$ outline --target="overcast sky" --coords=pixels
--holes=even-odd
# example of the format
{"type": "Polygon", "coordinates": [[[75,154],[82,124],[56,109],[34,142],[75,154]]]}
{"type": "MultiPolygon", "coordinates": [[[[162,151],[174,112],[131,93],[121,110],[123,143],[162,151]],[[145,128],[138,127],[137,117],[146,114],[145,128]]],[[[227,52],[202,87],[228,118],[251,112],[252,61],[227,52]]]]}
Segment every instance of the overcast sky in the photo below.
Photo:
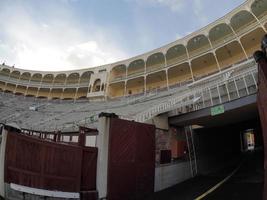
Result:
{"type": "Polygon", "coordinates": [[[6,64],[20,68],[36,70],[64,70],[93,67],[113,62],[132,57],[157,48],[193,32],[224,15],[245,1],[246,0],[0,0],[0,63],[5,62],[6,64]]]}

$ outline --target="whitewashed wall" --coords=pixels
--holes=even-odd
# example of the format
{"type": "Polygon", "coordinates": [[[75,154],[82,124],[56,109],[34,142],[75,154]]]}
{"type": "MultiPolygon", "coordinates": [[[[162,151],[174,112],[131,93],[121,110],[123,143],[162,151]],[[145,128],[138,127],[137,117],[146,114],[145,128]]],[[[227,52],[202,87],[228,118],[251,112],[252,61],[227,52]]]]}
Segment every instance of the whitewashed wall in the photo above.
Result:
{"type": "Polygon", "coordinates": [[[177,163],[167,164],[156,167],[155,172],[155,180],[154,191],[156,192],[167,188],[177,184],[186,180],[192,177],[191,172],[190,166],[190,162],[179,162],[181,163],[177,163]]]}

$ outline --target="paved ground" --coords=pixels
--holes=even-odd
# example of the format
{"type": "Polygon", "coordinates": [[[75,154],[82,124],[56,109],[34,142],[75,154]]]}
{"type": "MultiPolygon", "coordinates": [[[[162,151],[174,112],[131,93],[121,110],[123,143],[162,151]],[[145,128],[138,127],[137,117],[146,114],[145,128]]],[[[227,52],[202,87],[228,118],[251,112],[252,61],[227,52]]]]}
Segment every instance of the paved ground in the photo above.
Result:
{"type": "MultiPolygon", "coordinates": [[[[209,200],[262,200],[263,176],[263,165],[262,154],[258,153],[254,153],[252,154],[248,154],[244,156],[242,164],[239,170],[226,182],[212,193],[208,195],[202,199],[209,200]]],[[[215,185],[221,181],[231,173],[237,166],[237,163],[215,173],[211,174],[207,176],[199,176],[162,191],[156,193],[146,200],[192,200],[204,193],[215,185]]]]}
{"type": "Polygon", "coordinates": [[[262,200],[263,186],[263,179],[264,175],[263,170],[263,161],[260,154],[251,154],[247,155],[242,166],[233,177],[219,188],[205,198],[205,200],[226,200],[224,199],[231,200],[262,200]]]}

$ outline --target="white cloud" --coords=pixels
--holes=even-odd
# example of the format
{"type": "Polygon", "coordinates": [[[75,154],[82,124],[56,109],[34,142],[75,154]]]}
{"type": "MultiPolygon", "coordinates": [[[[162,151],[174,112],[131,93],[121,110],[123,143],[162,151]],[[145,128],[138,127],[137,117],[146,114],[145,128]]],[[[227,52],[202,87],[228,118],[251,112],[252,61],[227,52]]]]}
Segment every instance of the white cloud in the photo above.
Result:
{"type": "MultiPolygon", "coordinates": [[[[12,8],[12,13],[10,13],[10,8],[5,10],[4,7],[0,14],[0,18],[1,34],[5,35],[4,43],[0,42],[0,63],[5,62],[7,64],[11,65],[15,64],[16,67],[37,70],[62,70],[75,69],[83,67],[92,67],[109,63],[122,59],[129,57],[125,52],[123,52],[118,44],[110,42],[112,39],[112,34],[106,30],[99,27],[93,24],[89,25],[92,30],[86,30],[74,21],[72,19],[71,13],[65,10],[63,10],[64,16],[60,19],[48,19],[45,21],[35,19],[31,16],[21,7],[16,6],[12,8]]],[[[55,7],[55,9],[64,9],[64,8],[55,7]]]]}
{"type": "Polygon", "coordinates": [[[74,65],[85,66],[86,66],[89,60],[92,66],[100,65],[98,64],[100,63],[104,64],[107,63],[111,63],[116,61],[118,57],[122,59],[127,57],[127,55],[119,50],[119,49],[109,45],[108,43],[102,45],[96,41],[87,41],[87,42],[71,46],[67,49],[67,60],[74,65]]]}
{"type": "Polygon", "coordinates": [[[127,0],[130,1],[134,1],[142,5],[143,4],[147,4],[154,5],[158,6],[158,5],[167,7],[172,11],[174,12],[181,11],[181,10],[184,6],[185,0],[127,0]]]}
{"type": "Polygon", "coordinates": [[[208,18],[205,13],[203,5],[203,2],[200,0],[193,0],[193,11],[197,18],[196,19],[200,21],[201,25],[202,26],[206,25],[208,22],[208,18]]]}

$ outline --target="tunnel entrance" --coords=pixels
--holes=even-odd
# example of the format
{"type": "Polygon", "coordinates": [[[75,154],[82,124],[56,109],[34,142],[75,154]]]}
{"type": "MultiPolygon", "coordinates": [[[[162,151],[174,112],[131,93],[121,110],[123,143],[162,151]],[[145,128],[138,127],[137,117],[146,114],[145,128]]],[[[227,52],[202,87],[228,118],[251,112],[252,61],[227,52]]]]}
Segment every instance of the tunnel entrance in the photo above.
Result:
{"type": "MultiPolygon", "coordinates": [[[[248,151],[255,151],[262,152],[262,138],[260,125],[259,120],[256,116],[254,119],[244,121],[230,124],[222,126],[217,126],[206,128],[194,128],[194,140],[197,160],[198,170],[198,174],[207,174],[224,168],[239,162],[242,158],[244,153],[248,151]]],[[[263,162],[263,153],[260,160],[263,162]]]]}

